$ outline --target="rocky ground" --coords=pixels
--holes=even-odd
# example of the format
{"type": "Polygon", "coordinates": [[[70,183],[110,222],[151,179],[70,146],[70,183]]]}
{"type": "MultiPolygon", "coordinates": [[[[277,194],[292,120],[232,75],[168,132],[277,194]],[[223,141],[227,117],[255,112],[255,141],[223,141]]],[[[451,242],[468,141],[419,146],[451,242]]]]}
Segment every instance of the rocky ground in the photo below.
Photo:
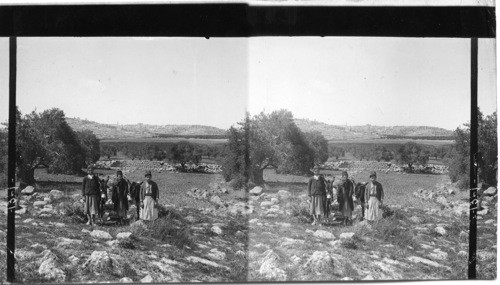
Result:
{"type": "MultiPolygon", "coordinates": [[[[23,283],[56,282],[201,282],[378,280],[466,279],[467,269],[469,225],[468,214],[468,193],[459,191],[448,186],[429,190],[422,189],[409,194],[412,198],[426,200],[435,206],[427,208],[405,207],[390,205],[384,207],[385,219],[373,224],[357,219],[350,226],[341,226],[335,216],[323,226],[312,226],[304,192],[277,187],[255,188],[246,196],[234,195],[234,190],[214,185],[209,189],[193,188],[184,194],[189,199],[206,201],[212,206],[202,208],[161,206],[160,218],[153,223],[135,222],[128,225],[117,225],[108,206],[108,214],[95,228],[84,224],[82,197],[75,192],[53,190],[41,193],[29,188],[24,190],[16,216],[16,280],[23,283]]],[[[497,225],[497,191],[493,188],[482,193],[481,208],[478,214],[478,278],[483,279],[496,279],[497,225]]],[[[6,226],[6,202],[3,198],[0,204],[0,241],[5,246],[6,226]]],[[[5,280],[5,263],[0,263],[0,280],[5,280]]],[[[359,205],[353,214],[357,217],[361,214],[359,205]]],[[[0,251],[0,259],[6,260],[5,251],[0,251]]],[[[133,205],[129,212],[132,219],[135,211],[133,205]]]]}
{"type": "MultiPolygon", "coordinates": [[[[385,219],[373,224],[357,219],[349,226],[342,226],[332,217],[331,221],[320,227],[311,225],[307,212],[306,194],[295,195],[287,190],[279,190],[273,193],[269,193],[257,188],[253,190],[248,204],[255,206],[255,212],[250,215],[248,257],[249,281],[374,280],[467,279],[468,240],[469,232],[468,205],[465,193],[454,193],[458,190],[435,193],[435,208],[421,209],[411,207],[403,208],[397,205],[390,205],[384,208],[385,219]]],[[[478,275],[480,279],[496,279],[497,225],[497,196],[495,188],[495,192],[483,197],[483,207],[478,213],[478,233],[477,237],[478,275]]],[[[359,217],[361,213],[359,205],[353,214],[359,217]]]]}
{"type": "MultiPolygon", "coordinates": [[[[127,225],[120,226],[108,215],[96,227],[87,226],[82,214],[83,204],[80,194],[63,193],[57,190],[53,190],[48,193],[34,193],[30,195],[23,195],[20,203],[21,209],[16,211],[16,281],[24,283],[57,282],[228,282],[245,281],[247,269],[246,252],[248,231],[246,220],[243,216],[227,214],[227,208],[214,205],[212,209],[172,208],[167,205],[161,207],[160,218],[154,222],[137,221],[127,225]]],[[[6,202],[2,201],[0,205],[0,241],[5,247],[6,225],[6,202]]],[[[3,262],[0,269],[0,280],[5,280],[5,265],[3,262]]],[[[0,251],[0,259],[6,260],[6,251],[0,251]]],[[[136,211],[132,206],[129,213],[136,211]]],[[[232,205],[233,212],[236,206],[232,205]]]]}

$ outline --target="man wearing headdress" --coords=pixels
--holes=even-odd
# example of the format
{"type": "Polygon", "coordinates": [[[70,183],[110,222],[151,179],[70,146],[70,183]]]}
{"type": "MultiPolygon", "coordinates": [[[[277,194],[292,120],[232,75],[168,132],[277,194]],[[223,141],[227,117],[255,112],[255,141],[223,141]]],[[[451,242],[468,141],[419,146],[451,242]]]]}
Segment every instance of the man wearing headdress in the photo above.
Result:
{"type": "Polygon", "coordinates": [[[94,225],[95,221],[95,215],[99,213],[99,209],[100,187],[99,179],[94,173],[94,168],[91,164],[87,169],[87,176],[84,177],[83,181],[82,190],[82,194],[85,198],[84,211],[88,218],[87,225],[94,225]]]}
{"type": "Polygon", "coordinates": [[[325,216],[326,191],[326,182],[323,175],[320,175],[319,167],[316,166],[313,170],[315,175],[309,179],[308,186],[308,194],[310,206],[310,213],[313,217],[314,221],[313,220],[312,226],[317,224],[321,225],[321,216],[325,216]]]}
{"type": "Polygon", "coordinates": [[[346,225],[349,223],[352,218],[352,212],[354,208],[353,198],[354,192],[355,187],[353,183],[349,178],[347,171],[343,171],[341,180],[338,186],[337,196],[337,200],[339,204],[339,208],[344,218],[343,224],[346,225]]]}
{"type": "Polygon", "coordinates": [[[384,197],[384,191],[382,186],[377,180],[377,175],[375,171],[370,172],[370,182],[366,185],[365,194],[365,201],[367,210],[366,217],[367,221],[377,221],[382,219],[382,212],[383,214],[382,208],[384,197]]]}
{"type": "Polygon", "coordinates": [[[129,191],[129,187],[127,181],[123,179],[123,175],[122,171],[118,170],[116,175],[117,177],[112,189],[112,199],[114,206],[114,210],[119,218],[120,225],[122,224],[124,219],[126,219],[127,215],[128,207],[128,201],[127,196],[129,191]]]}

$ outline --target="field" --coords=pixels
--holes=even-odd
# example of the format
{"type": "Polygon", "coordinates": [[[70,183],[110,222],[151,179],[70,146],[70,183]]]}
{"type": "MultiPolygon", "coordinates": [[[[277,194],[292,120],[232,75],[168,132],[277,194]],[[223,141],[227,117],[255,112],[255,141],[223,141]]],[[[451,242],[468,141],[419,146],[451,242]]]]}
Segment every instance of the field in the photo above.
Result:
{"type": "Polygon", "coordinates": [[[404,144],[408,142],[414,142],[418,144],[438,146],[451,144],[455,141],[449,140],[436,140],[402,139],[357,139],[355,140],[344,141],[342,140],[330,140],[328,144],[354,144],[358,143],[371,144],[378,144],[382,145],[387,144],[404,144]]]}
{"type": "Polygon", "coordinates": [[[102,139],[100,143],[158,143],[174,143],[182,141],[187,141],[191,143],[198,144],[209,144],[207,145],[216,144],[220,144],[225,143],[228,139],[212,139],[190,138],[176,137],[174,138],[135,138],[113,139],[102,139]]]}
{"type": "MultiPolygon", "coordinates": [[[[355,219],[352,225],[341,226],[336,219],[338,212],[322,227],[312,226],[305,195],[308,177],[276,174],[271,168],[264,172],[266,184],[261,195],[250,195],[241,190],[229,187],[218,174],[175,173],[166,171],[153,173],[153,180],[159,184],[162,216],[153,223],[136,223],[121,225],[108,221],[93,228],[85,225],[85,219],[81,214],[80,190],[82,177],[67,175],[53,175],[40,168],[35,175],[37,179],[37,197],[24,196],[21,205],[27,213],[20,212],[16,219],[16,248],[18,281],[22,283],[57,282],[187,282],[304,281],[466,279],[467,265],[468,230],[467,203],[469,194],[455,188],[446,175],[432,175],[389,173],[378,173],[378,179],[384,186],[387,217],[375,225],[359,221],[360,209],[358,205],[354,212],[355,219]],[[105,266],[92,258],[96,253],[107,255],[113,261],[105,266]],[[436,194],[433,199],[422,199],[413,193],[426,190],[436,194]],[[109,233],[110,239],[102,239],[90,233],[98,230],[109,233]],[[47,275],[40,264],[52,265],[51,271],[60,275],[47,275]],[[51,192],[54,188],[63,192],[63,198],[56,199],[51,192]],[[51,202],[41,208],[33,204],[47,199],[51,202]],[[118,233],[131,233],[131,237],[125,240],[119,238],[118,233]],[[447,205],[438,202],[437,197],[444,197],[447,205]]],[[[483,201],[483,207],[491,207],[478,219],[478,275],[480,279],[496,279],[496,248],[497,196],[483,201]]],[[[367,181],[369,170],[348,172],[357,181],[367,181]]],[[[133,171],[124,174],[131,181],[143,180],[143,172],[133,171]]],[[[0,214],[0,235],[6,235],[6,217],[3,209],[0,214]]],[[[115,170],[99,170],[95,172],[102,178],[115,176],[115,170]]],[[[0,263],[0,280],[5,280],[5,263],[0,263]]],[[[323,171],[334,176],[339,179],[341,171],[323,171]]],[[[135,209],[133,205],[128,213],[133,222],[135,209]]],[[[111,218],[113,212],[110,204],[107,209],[111,218]]],[[[3,251],[0,258],[6,258],[3,251]]]]}

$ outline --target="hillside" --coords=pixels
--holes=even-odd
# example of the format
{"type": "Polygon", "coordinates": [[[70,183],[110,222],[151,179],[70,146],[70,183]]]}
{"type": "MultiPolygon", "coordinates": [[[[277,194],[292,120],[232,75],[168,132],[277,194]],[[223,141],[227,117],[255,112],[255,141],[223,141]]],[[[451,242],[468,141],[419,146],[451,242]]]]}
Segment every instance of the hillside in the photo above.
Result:
{"type": "Polygon", "coordinates": [[[94,132],[98,138],[103,139],[141,138],[152,137],[156,134],[163,134],[184,136],[203,135],[224,135],[225,130],[210,126],[194,125],[159,125],[137,124],[120,125],[104,124],[77,118],[67,118],[68,123],[75,131],[90,130],[94,132]]]}
{"type": "Polygon", "coordinates": [[[386,136],[400,136],[415,137],[428,136],[432,137],[445,136],[451,136],[454,132],[444,129],[435,127],[421,126],[375,126],[371,125],[355,126],[348,126],[330,125],[325,123],[303,119],[295,119],[295,122],[302,131],[319,131],[329,140],[343,140],[366,139],[380,138],[386,136]]]}

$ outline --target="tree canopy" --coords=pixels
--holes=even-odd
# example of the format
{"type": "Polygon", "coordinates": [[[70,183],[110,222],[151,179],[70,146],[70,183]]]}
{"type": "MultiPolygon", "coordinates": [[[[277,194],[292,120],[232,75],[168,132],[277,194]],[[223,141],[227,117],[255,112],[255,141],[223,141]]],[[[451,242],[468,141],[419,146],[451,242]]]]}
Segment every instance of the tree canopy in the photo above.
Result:
{"type": "Polygon", "coordinates": [[[198,164],[201,160],[202,156],[200,151],[187,141],[182,141],[175,144],[171,147],[169,155],[169,160],[175,163],[180,163],[183,171],[186,169],[185,164],[190,163],[198,164]]]}
{"type": "Polygon", "coordinates": [[[95,162],[98,158],[98,152],[99,148],[97,138],[90,132],[77,133],[67,124],[64,112],[58,108],[54,108],[40,113],[33,112],[23,116],[17,109],[16,118],[17,123],[16,132],[16,162],[18,170],[18,178],[24,182],[30,184],[34,182],[34,172],[37,167],[46,166],[49,173],[57,173],[74,174],[79,172],[86,164],[95,162]]]}
{"type": "Polygon", "coordinates": [[[410,171],[412,171],[413,164],[417,163],[418,164],[424,165],[428,162],[429,156],[423,148],[419,145],[413,142],[408,142],[399,148],[396,155],[396,161],[399,163],[408,165],[410,171]]]}
{"type": "Polygon", "coordinates": [[[307,174],[315,163],[323,163],[328,157],[328,146],[323,136],[319,133],[304,134],[295,124],[292,113],[286,110],[279,110],[269,114],[261,113],[251,118],[247,115],[246,119],[240,123],[238,128],[232,127],[228,132],[228,141],[225,151],[225,158],[223,162],[224,176],[228,181],[237,178],[246,182],[250,181],[259,185],[264,182],[263,171],[268,167],[274,167],[276,172],[286,174],[307,174]]]}
{"type": "MultiPolygon", "coordinates": [[[[497,185],[498,154],[497,135],[497,113],[495,112],[491,115],[485,117],[478,109],[478,147],[480,154],[478,163],[479,169],[479,176],[480,182],[485,182],[490,185],[497,185]]],[[[463,189],[468,188],[470,183],[470,124],[464,124],[463,128],[457,128],[454,133],[455,141],[450,151],[450,159],[448,160],[449,168],[449,174],[452,182],[459,182],[458,186],[463,189]]]]}

